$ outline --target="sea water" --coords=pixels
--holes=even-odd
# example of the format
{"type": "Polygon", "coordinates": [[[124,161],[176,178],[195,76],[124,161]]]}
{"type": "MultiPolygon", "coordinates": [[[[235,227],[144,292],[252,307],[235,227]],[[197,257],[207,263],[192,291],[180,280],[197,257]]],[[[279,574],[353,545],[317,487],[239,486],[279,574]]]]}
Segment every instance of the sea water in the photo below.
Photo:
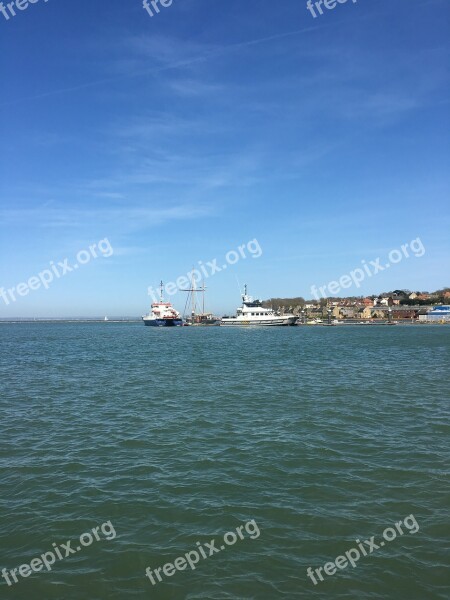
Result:
{"type": "Polygon", "coordinates": [[[447,598],[448,525],[449,403],[450,326],[238,328],[147,328],[139,323],[34,323],[0,325],[0,411],[0,569],[13,570],[53,550],[55,563],[22,577],[17,570],[17,582],[0,579],[1,598],[32,600],[180,599],[201,600],[303,598],[428,600],[447,598]],[[160,582],[153,571],[196,549],[200,561],[168,575],[160,570],[160,582]],[[328,576],[323,566],[359,545],[361,558],[328,576]],[[209,555],[208,546],[214,538],[224,549],[209,555]],[[70,540],[75,551],[66,557],[61,545],[70,540]],[[227,531],[238,539],[230,545],[223,543],[227,531]],[[155,585],[145,572],[151,568],[155,585]]]}

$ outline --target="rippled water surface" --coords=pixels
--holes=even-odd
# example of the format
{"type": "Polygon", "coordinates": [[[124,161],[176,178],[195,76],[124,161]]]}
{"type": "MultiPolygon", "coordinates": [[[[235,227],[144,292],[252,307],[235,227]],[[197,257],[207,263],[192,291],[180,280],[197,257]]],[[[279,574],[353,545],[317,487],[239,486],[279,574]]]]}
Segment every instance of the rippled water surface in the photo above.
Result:
{"type": "Polygon", "coordinates": [[[200,328],[154,329],[137,324],[36,324],[0,324],[0,410],[0,568],[15,569],[70,539],[76,548],[80,535],[110,520],[115,532],[55,563],[49,573],[45,568],[9,586],[0,578],[1,597],[28,600],[123,599],[200,600],[306,598],[425,600],[448,598],[448,484],[450,327],[359,327],[254,329],[200,328]],[[254,519],[261,534],[247,534],[224,550],[153,585],[145,575],[146,567],[157,568],[215,538],[223,545],[223,534],[254,519]],[[409,529],[359,561],[314,585],[305,569],[321,567],[373,535],[378,544],[384,530],[412,514],[420,527],[414,534],[409,529]]]}

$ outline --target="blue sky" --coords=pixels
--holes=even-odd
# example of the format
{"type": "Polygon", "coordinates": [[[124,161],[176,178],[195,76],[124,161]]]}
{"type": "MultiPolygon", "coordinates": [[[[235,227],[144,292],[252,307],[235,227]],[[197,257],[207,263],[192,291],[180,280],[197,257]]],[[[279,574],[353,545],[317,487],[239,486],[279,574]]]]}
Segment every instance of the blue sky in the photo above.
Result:
{"type": "MultiPolygon", "coordinates": [[[[368,294],[399,288],[430,290],[449,285],[449,34],[450,6],[447,0],[362,0],[340,4],[314,19],[303,0],[178,0],[151,18],[138,0],[41,0],[6,20],[0,13],[1,115],[0,144],[0,287],[11,288],[66,258],[73,262],[78,252],[106,237],[114,249],[113,256],[98,258],[8,304],[0,299],[0,316],[142,315],[149,307],[148,286],[177,279],[200,261],[223,261],[226,253],[256,237],[263,251],[258,260],[249,256],[208,279],[208,305],[219,314],[230,311],[240,303],[238,281],[260,297],[311,295],[311,286],[324,284],[420,236],[426,254],[404,260],[340,294],[368,294]]],[[[171,298],[178,310],[185,305],[181,292],[171,298]]]]}

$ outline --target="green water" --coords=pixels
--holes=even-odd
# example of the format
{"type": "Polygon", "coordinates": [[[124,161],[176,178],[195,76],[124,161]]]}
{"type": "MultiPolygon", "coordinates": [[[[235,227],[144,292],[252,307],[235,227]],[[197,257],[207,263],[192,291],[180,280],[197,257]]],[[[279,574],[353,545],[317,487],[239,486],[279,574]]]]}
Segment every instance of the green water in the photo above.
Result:
{"type": "Polygon", "coordinates": [[[253,329],[199,328],[153,329],[137,324],[56,324],[0,324],[0,410],[0,567],[10,571],[71,540],[77,546],[80,535],[110,521],[109,541],[100,529],[101,539],[46,568],[10,585],[0,578],[1,598],[32,600],[73,599],[184,599],[193,600],[305,598],[427,600],[448,598],[448,478],[450,327],[361,327],[253,329]],[[378,544],[384,530],[412,514],[420,528],[413,534],[409,529],[356,563],[314,584],[305,570],[322,566],[373,535],[378,544]],[[146,567],[159,568],[214,538],[222,545],[224,534],[254,520],[261,535],[249,534],[219,552],[154,584],[144,575],[146,567]]]}

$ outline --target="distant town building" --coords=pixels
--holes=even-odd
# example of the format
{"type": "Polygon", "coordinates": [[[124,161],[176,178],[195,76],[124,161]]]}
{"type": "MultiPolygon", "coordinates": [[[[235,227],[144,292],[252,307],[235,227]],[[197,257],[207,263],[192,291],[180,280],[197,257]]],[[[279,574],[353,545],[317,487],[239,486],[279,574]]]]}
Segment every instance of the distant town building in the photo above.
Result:
{"type": "Polygon", "coordinates": [[[392,313],[393,318],[397,320],[402,319],[412,319],[417,318],[418,314],[418,309],[416,309],[412,307],[397,307],[399,308],[393,310],[392,313]]]}
{"type": "Polygon", "coordinates": [[[388,306],[393,304],[392,300],[388,295],[384,294],[383,294],[374,300],[373,305],[374,307],[383,306],[388,306]]]}

